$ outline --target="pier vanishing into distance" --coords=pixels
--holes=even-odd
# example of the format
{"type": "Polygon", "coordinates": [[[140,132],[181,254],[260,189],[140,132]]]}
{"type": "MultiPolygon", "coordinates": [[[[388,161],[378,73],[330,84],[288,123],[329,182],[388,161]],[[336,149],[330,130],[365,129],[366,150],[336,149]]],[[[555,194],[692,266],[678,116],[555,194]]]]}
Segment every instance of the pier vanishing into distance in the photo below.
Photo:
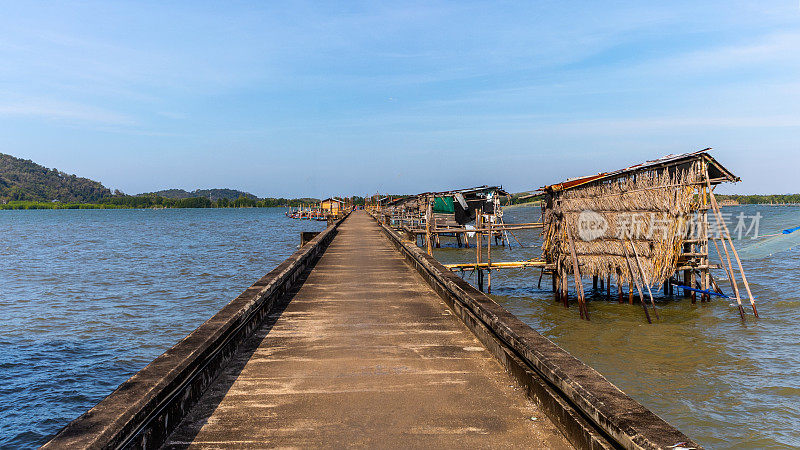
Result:
{"type": "Polygon", "coordinates": [[[542,336],[416,246],[363,211],[354,211],[333,223],[189,335],[120,386],[96,406],[66,426],[43,448],[268,447],[417,447],[656,448],[700,446],[615,387],[602,376],[542,336]]]}

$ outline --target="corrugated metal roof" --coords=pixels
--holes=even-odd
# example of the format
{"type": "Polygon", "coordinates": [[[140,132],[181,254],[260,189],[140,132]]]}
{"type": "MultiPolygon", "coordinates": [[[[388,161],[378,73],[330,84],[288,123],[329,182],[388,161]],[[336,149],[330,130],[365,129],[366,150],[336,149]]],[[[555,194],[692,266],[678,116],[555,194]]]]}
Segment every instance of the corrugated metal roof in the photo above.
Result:
{"type": "Polygon", "coordinates": [[[497,193],[500,195],[509,195],[501,186],[492,186],[484,185],[475,187],[454,190],[431,192],[426,192],[417,195],[419,196],[430,195],[434,195],[439,196],[458,193],[465,194],[487,191],[492,191],[497,193]]]}
{"type": "Polygon", "coordinates": [[[500,186],[493,186],[483,185],[485,186],[480,186],[455,190],[432,192],[427,192],[407,197],[397,198],[386,203],[381,202],[386,206],[390,206],[400,204],[407,201],[416,201],[418,198],[428,196],[444,196],[456,194],[467,194],[488,191],[493,191],[500,195],[510,195],[500,186]]]}
{"type": "Polygon", "coordinates": [[[632,173],[648,171],[663,167],[673,166],[697,159],[705,159],[710,163],[709,170],[712,179],[718,180],[716,183],[723,181],[737,182],[741,179],[735,175],[716,161],[708,152],[712,148],[707,148],[702,150],[678,155],[672,154],[656,159],[648,161],[611,172],[603,172],[595,175],[573,178],[563,182],[542,187],[539,191],[545,191],[550,190],[554,191],[570,189],[597,181],[610,179],[627,175],[632,173]]]}

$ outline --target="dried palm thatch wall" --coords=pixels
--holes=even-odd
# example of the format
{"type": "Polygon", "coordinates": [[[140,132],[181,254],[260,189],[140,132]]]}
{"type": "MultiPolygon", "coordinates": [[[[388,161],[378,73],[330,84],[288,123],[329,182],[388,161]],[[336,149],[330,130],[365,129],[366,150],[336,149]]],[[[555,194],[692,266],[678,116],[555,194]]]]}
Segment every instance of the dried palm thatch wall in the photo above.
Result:
{"type": "Polygon", "coordinates": [[[555,266],[558,273],[573,273],[567,226],[570,230],[581,275],[618,276],[624,281],[630,281],[628,260],[637,274],[635,258],[636,253],[651,285],[660,285],[674,273],[686,239],[688,219],[698,207],[695,192],[704,179],[702,173],[704,165],[699,159],[679,165],[629,173],[619,177],[592,182],[567,189],[549,189],[545,192],[544,233],[544,259],[555,266]],[[588,230],[586,226],[604,224],[608,227],[601,233],[588,230]]]}

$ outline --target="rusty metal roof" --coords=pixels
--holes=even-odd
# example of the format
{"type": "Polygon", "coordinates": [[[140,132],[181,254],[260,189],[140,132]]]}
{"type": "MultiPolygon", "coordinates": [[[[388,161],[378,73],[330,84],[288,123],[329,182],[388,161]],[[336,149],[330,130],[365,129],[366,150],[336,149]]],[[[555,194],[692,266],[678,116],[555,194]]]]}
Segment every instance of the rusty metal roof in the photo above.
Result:
{"type": "Polygon", "coordinates": [[[419,194],[416,196],[434,195],[439,196],[457,194],[455,193],[465,194],[489,191],[495,192],[500,195],[510,195],[500,186],[492,186],[484,185],[475,187],[453,190],[445,191],[427,192],[419,194]]]}
{"type": "Polygon", "coordinates": [[[490,191],[495,192],[499,195],[510,195],[500,186],[492,186],[484,185],[475,187],[453,190],[448,191],[426,192],[410,196],[401,196],[387,202],[381,202],[385,206],[389,206],[398,205],[405,202],[414,201],[421,197],[432,196],[444,196],[456,194],[466,194],[490,191]]]}
{"type": "Polygon", "coordinates": [[[740,181],[740,178],[735,175],[719,163],[708,153],[711,148],[707,148],[698,151],[676,155],[672,154],[656,159],[648,161],[611,172],[602,172],[595,175],[573,178],[560,183],[545,186],[539,189],[539,191],[557,191],[571,189],[598,181],[602,181],[624,176],[638,172],[644,172],[677,165],[698,159],[703,159],[709,162],[709,176],[712,184],[717,184],[724,181],[735,182],[740,181]]]}

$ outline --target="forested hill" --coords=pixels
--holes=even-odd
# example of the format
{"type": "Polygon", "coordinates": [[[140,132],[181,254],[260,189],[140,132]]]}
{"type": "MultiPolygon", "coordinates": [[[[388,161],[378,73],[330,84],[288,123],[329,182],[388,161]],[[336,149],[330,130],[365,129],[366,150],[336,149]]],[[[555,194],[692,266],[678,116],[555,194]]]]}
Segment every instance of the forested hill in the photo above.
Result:
{"type": "Polygon", "coordinates": [[[98,182],[44,167],[31,161],[0,153],[0,201],[13,201],[18,200],[25,201],[48,202],[55,200],[67,203],[93,203],[112,195],[111,191],[98,182]]]}
{"type": "Polygon", "coordinates": [[[219,188],[217,189],[198,189],[190,192],[182,189],[173,189],[163,190],[151,193],[141,194],[139,196],[158,196],[171,199],[179,199],[203,197],[215,201],[222,199],[235,200],[241,197],[252,199],[256,199],[256,195],[233,189],[219,188]]]}
{"type": "Polygon", "coordinates": [[[298,206],[318,203],[320,200],[309,198],[292,199],[280,198],[257,198],[254,194],[232,189],[199,189],[192,191],[180,189],[172,189],[130,196],[118,191],[112,192],[98,182],[44,167],[31,161],[0,153],[0,209],[45,209],[138,208],[193,208],[298,206]]]}

